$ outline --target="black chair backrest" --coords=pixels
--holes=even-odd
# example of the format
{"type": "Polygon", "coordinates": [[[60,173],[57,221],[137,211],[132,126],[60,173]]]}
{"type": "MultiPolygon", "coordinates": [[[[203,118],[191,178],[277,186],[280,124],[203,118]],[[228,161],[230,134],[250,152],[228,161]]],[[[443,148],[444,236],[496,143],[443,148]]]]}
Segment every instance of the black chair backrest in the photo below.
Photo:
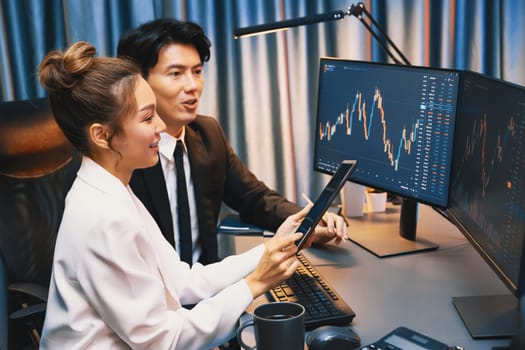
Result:
{"type": "Polygon", "coordinates": [[[76,175],[81,157],[67,140],[56,123],[46,98],[31,100],[0,103],[0,256],[5,264],[7,283],[20,282],[32,282],[48,286],[50,278],[53,252],[57,232],[64,207],[64,199],[76,175]]]}

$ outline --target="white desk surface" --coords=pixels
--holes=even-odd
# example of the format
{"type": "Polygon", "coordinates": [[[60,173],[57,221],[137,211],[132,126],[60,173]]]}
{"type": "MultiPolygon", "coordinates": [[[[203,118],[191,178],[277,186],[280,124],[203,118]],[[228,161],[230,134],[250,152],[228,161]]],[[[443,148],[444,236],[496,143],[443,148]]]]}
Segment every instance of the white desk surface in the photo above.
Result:
{"type": "MultiPolygon", "coordinates": [[[[511,294],[487,264],[464,237],[457,228],[430,207],[423,205],[419,205],[417,237],[426,239],[438,244],[439,248],[434,251],[383,258],[379,258],[349,240],[338,246],[331,244],[321,247],[305,249],[303,253],[357,314],[352,325],[361,338],[363,345],[374,342],[398,326],[405,326],[450,345],[460,345],[469,350],[488,350],[495,346],[508,345],[509,339],[476,340],[472,339],[451,301],[451,297],[462,296],[500,294],[511,294]]],[[[356,229],[369,229],[380,222],[393,222],[393,235],[398,235],[398,207],[390,207],[385,214],[367,214],[361,219],[349,219],[349,236],[356,229]]],[[[242,251],[262,242],[265,238],[235,236],[235,251],[242,251]]]]}

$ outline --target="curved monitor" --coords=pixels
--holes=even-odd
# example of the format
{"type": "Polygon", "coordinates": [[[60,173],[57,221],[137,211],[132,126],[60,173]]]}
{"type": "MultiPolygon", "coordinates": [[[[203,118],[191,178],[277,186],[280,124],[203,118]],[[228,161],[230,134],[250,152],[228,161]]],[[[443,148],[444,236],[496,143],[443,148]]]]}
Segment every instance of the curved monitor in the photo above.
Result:
{"type": "Polygon", "coordinates": [[[332,174],[343,159],[357,159],[357,167],[351,176],[350,181],[399,195],[404,198],[442,208],[447,206],[456,114],[461,76],[461,71],[412,66],[407,66],[322,57],[320,61],[318,100],[315,141],[314,170],[332,174]]]}
{"type": "MultiPolygon", "coordinates": [[[[456,126],[454,158],[452,168],[448,215],[455,223],[505,284],[514,296],[522,295],[525,288],[524,274],[525,260],[525,176],[525,88],[500,80],[472,72],[464,72],[459,117],[456,126]]],[[[469,329],[474,337],[510,335],[516,321],[511,319],[506,324],[498,313],[506,313],[508,309],[495,308],[496,315],[490,315],[486,305],[474,306],[472,299],[455,298],[455,306],[459,307],[464,304],[473,310],[481,310],[482,314],[467,315],[458,309],[469,329]],[[494,324],[509,326],[510,330],[503,330],[493,327],[494,324]],[[471,324],[490,325],[490,327],[473,328],[471,324]],[[492,316],[494,321],[480,322],[492,316]],[[469,324],[469,317],[475,322],[469,324]]],[[[492,305],[516,305],[517,299],[505,297],[497,299],[479,299],[492,305]]]]}

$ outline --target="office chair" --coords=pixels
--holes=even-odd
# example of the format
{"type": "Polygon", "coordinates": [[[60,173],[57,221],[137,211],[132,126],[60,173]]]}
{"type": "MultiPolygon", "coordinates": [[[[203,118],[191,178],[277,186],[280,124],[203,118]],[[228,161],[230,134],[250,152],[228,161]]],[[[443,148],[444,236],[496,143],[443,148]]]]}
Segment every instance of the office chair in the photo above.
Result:
{"type": "Polygon", "coordinates": [[[0,103],[0,267],[4,271],[0,271],[0,294],[0,326],[4,321],[7,325],[0,333],[0,342],[1,350],[14,349],[25,349],[38,348],[40,333],[43,323],[55,241],[64,206],[64,199],[76,175],[81,158],[64,136],[55,121],[46,98],[0,103]]]}
{"type": "Polygon", "coordinates": [[[7,301],[6,288],[2,287],[7,285],[5,273],[5,269],[2,261],[0,258],[0,319],[0,350],[7,350],[7,345],[8,347],[7,340],[7,312],[4,311],[7,307],[7,301]]]}

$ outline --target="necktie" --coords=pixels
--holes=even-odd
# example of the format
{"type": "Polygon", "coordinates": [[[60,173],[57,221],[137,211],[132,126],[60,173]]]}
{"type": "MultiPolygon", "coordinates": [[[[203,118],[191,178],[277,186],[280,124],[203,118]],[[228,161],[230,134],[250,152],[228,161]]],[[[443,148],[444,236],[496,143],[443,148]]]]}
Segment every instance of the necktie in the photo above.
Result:
{"type": "Polygon", "coordinates": [[[192,263],[192,244],[191,229],[189,208],[183,158],[183,143],[179,140],[177,142],[174,154],[176,170],[177,194],[177,203],[179,235],[179,246],[180,252],[179,252],[181,259],[191,265],[192,263]]]}

